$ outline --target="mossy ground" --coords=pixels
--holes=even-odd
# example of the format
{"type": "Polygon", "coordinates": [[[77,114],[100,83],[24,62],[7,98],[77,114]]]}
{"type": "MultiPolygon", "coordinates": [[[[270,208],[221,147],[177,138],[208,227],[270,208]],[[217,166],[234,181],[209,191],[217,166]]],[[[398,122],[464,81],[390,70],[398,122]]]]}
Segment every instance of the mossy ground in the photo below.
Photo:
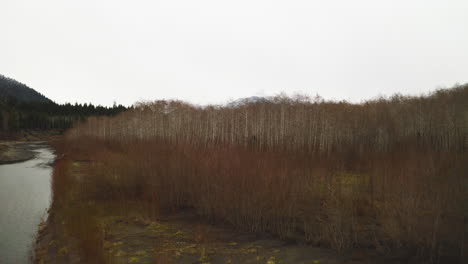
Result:
{"type": "MultiPolygon", "coordinates": [[[[193,212],[187,211],[156,219],[152,219],[140,217],[130,217],[108,216],[99,218],[104,234],[103,246],[108,263],[123,264],[131,263],[140,264],[164,264],[181,263],[185,264],[232,263],[243,263],[282,264],[291,263],[336,264],[347,263],[351,264],[370,263],[376,263],[374,256],[365,251],[357,251],[345,256],[340,256],[330,250],[290,241],[283,241],[266,234],[253,234],[234,230],[228,227],[206,223],[199,220],[193,212]]],[[[54,235],[48,234],[49,238],[46,246],[42,248],[42,259],[37,263],[84,263],[75,249],[75,241],[65,239],[61,234],[55,234],[57,240],[52,238],[54,235]]]]}
{"type": "Polygon", "coordinates": [[[332,251],[314,247],[308,245],[282,241],[264,234],[256,235],[233,230],[227,227],[215,226],[198,221],[192,212],[188,211],[155,220],[140,218],[131,218],[107,217],[102,219],[104,224],[105,236],[104,246],[110,263],[148,263],[231,263],[263,263],[272,264],[279,263],[364,263],[369,256],[359,256],[355,254],[352,258],[335,255],[332,251]]]}

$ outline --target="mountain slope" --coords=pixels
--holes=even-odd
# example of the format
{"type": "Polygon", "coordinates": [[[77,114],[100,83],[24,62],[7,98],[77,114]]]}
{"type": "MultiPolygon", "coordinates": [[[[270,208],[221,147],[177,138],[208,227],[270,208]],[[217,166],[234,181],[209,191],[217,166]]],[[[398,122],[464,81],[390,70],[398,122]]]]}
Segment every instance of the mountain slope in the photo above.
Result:
{"type": "Polygon", "coordinates": [[[13,79],[4,76],[0,74],[0,100],[5,100],[9,98],[13,98],[20,102],[52,102],[51,100],[28,86],[13,79]]]}

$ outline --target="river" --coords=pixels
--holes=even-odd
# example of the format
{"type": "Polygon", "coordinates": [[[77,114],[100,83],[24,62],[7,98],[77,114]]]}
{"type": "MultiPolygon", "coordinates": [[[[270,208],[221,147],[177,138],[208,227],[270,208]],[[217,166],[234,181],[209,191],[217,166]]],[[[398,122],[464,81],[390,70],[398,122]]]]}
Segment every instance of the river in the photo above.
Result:
{"type": "Polygon", "coordinates": [[[30,263],[30,257],[38,226],[42,219],[46,218],[51,199],[51,177],[52,169],[50,165],[54,158],[52,150],[45,145],[31,144],[31,148],[37,153],[33,159],[19,163],[4,165],[0,165],[0,264],[30,263]]]}

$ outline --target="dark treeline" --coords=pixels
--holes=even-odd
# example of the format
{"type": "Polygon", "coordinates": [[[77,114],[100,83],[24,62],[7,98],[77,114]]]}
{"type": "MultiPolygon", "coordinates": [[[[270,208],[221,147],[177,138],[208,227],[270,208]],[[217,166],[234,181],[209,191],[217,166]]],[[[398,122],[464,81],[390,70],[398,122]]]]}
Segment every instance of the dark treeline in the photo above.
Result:
{"type": "Polygon", "coordinates": [[[72,104],[68,103],[64,104],[57,104],[53,102],[40,102],[36,101],[28,102],[21,102],[13,98],[9,98],[0,102],[1,113],[0,118],[2,125],[1,127],[3,131],[13,132],[26,129],[38,129],[42,130],[55,129],[64,130],[69,128],[77,121],[83,121],[90,116],[113,116],[127,109],[127,108],[121,105],[115,105],[111,107],[100,106],[96,106],[92,104],[77,104],[79,103],[72,104]]]}
{"type": "Polygon", "coordinates": [[[51,129],[64,130],[70,128],[76,121],[83,121],[90,116],[111,116],[128,109],[121,105],[114,104],[112,107],[98,106],[91,104],[72,104],[68,103],[64,104],[58,104],[49,99],[28,86],[13,79],[0,75],[0,133],[5,134],[10,133],[14,133],[20,130],[47,130],[51,129]]]}
{"type": "Polygon", "coordinates": [[[0,119],[2,130],[6,132],[14,132],[19,130],[36,129],[42,130],[55,129],[64,130],[70,128],[76,121],[83,121],[90,116],[113,116],[127,109],[127,108],[121,105],[115,105],[111,107],[100,106],[96,106],[92,104],[77,104],[79,103],[72,104],[68,103],[64,104],[57,104],[53,102],[18,102],[15,98],[10,98],[0,103],[1,114],[0,119]]]}

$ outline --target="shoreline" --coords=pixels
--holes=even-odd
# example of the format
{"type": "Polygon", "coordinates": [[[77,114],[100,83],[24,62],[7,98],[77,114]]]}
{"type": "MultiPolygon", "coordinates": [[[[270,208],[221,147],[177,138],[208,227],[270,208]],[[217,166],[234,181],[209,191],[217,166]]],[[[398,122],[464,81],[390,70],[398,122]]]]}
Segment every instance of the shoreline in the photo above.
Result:
{"type": "Polygon", "coordinates": [[[51,140],[55,138],[60,136],[60,132],[55,130],[51,130],[49,131],[23,131],[13,135],[13,138],[7,139],[0,139],[0,165],[4,165],[18,163],[27,161],[35,157],[35,149],[39,146],[45,145],[51,140]]]}
{"type": "Polygon", "coordinates": [[[30,145],[39,142],[31,142],[9,141],[0,142],[0,165],[12,164],[27,161],[35,157],[35,152],[31,149],[30,145]]]}

